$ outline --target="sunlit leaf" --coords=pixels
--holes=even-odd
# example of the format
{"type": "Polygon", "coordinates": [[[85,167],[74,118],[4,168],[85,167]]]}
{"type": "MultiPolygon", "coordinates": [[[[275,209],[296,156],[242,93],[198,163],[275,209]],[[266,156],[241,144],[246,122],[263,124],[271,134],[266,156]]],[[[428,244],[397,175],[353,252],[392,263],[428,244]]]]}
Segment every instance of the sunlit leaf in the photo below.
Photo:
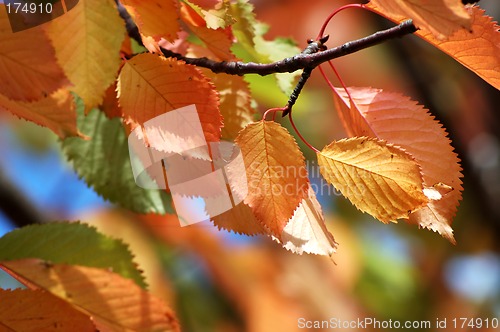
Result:
{"type": "Polygon", "coordinates": [[[40,99],[46,97],[58,89],[68,85],[69,83],[62,69],[57,63],[54,49],[44,30],[40,27],[36,27],[15,33],[12,32],[7,15],[7,10],[3,4],[0,5],[0,93],[10,99],[16,100],[31,101],[40,99]]]}
{"type": "Polygon", "coordinates": [[[439,40],[429,33],[424,31],[417,31],[416,34],[452,57],[479,76],[494,87],[500,90],[500,38],[499,25],[488,16],[484,15],[485,11],[477,7],[467,8],[467,10],[472,16],[472,20],[471,31],[467,29],[461,29],[445,40],[439,40]]]}
{"type": "Polygon", "coordinates": [[[56,51],[57,60],[74,86],[73,90],[84,100],[87,111],[101,103],[106,90],[115,80],[120,64],[120,51],[125,32],[124,22],[119,16],[113,0],[80,0],[77,5],[64,15],[50,22],[48,33],[56,51]]]}
{"type": "Polygon", "coordinates": [[[225,28],[233,24],[235,21],[229,13],[230,7],[230,0],[203,1],[192,0],[190,1],[186,1],[187,4],[201,16],[202,16],[206,23],[206,27],[213,29],[225,28]]]}
{"type": "Polygon", "coordinates": [[[333,185],[359,209],[370,214],[383,222],[395,221],[399,219],[408,219],[410,213],[426,204],[428,198],[423,194],[422,177],[419,166],[410,155],[399,148],[389,145],[383,141],[365,137],[356,137],[333,142],[317,154],[321,173],[326,180],[333,185]]]}
{"type": "Polygon", "coordinates": [[[211,58],[215,58],[217,60],[225,60],[223,61],[235,60],[235,58],[231,51],[231,47],[233,43],[233,36],[230,28],[223,29],[219,28],[214,30],[208,27],[206,22],[190,5],[183,3],[181,6],[181,16],[183,20],[188,26],[191,31],[204,43],[206,48],[211,51],[212,54],[211,58]]]}
{"type": "Polygon", "coordinates": [[[239,234],[252,235],[262,234],[266,233],[266,230],[255,216],[252,209],[244,202],[241,202],[231,209],[223,213],[211,218],[211,221],[219,228],[239,234]]]}
{"type": "Polygon", "coordinates": [[[137,14],[135,20],[141,33],[146,36],[152,36],[157,42],[162,37],[170,41],[176,40],[176,33],[180,30],[180,26],[178,22],[178,18],[177,1],[171,0],[150,0],[146,1],[134,0],[124,0],[120,1],[125,5],[133,7],[137,14]]]}
{"type": "Polygon", "coordinates": [[[80,134],[77,129],[75,105],[74,99],[69,90],[61,89],[46,97],[32,102],[16,101],[11,100],[0,94],[0,107],[14,114],[19,117],[50,129],[61,138],[72,136],[79,136],[80,134]]]}
{"type": "Polygon", "coordinates": [[[77,173],[101,196],[130,210],[141,213],[163,213],[171,212],[171,204],[169,196],[163,191],[142,189],[136,185],[130,164],[128,144],[124,126],[119,118],[108,119],[104,113],[96,109],[92,110],[87,116],[83,116],[83,106],[80,99],[78,105],[78,127],[81,132],[90,137],[89,141],[78,138],[69,138],[64,140],[62,144],[63,152],[72,163],[77,173]]]}
{"type": "Polygon", "coordinates": [[[203,72],[211,79],[219,93],[220,101],[220,111],[223,118],[224,126],[222,129],[222,139],[232,140],[237,137],[240,130],[253,121],[253,118],[255,111],[251,105],[252,99],[252,95],[247,82],[242,77],[233,75],[221,74],[215,74],[207,70],[203,72]]]}
{"type": "Polygon", "coordinates": [[[401,21],[411,18],[416,26],[430,32],[436,37],[440,39],[444,39],[460,28],[464,28],[469,29],[471,22],[470,16],[465,9],[461,0],[371,0],[367,6],[381,15],[385,16],[397,21],[401,21]]]}
{"type": "Polygon", "coordinates": [[[295,211],[292,217],[285,227],[279,239],[275,238],[278,242],[282,243],[284,248],[298,254],[306,253],[331,256],[336,252],[337,245],[332,234],[328,230],[326,226],[322,210],[312,187],[309,187],[308,196],[302,200],[299,206],[295,211]]]}
{"type": "Polygon", "coordinates": [[[423,174],[424,186],[438,188],[442,195],[441,200],[431,200],[426,207],[412,213],[409,218],[411,222],[438,232],[450,241],[454,242],[451,224],[461,197],[462,183],[460,179],[462,176],[458,158],[451,145],[445,129],[429,114],[427,110],[405,96],[395,93],[385,92],[379,89],[367,88],[348,88],[352,99],[352,103],[343,89],[336,89],[335,98],[337,109],[343,119],[344,126],[351,136],[369,136],[379,138],[403,148],[414,157],[420,166],[423,174]]]}
{"type": "MultiPolygon", "coordinates": [[[[239,0],[231,5],[231,15],[236,19],[236,23],[232,27],[233,34],[237,39],[238,43],[246,52],[248,57],[244,60],[265,63],[281,60],[286,57],[292,56],[297,54],[301,51],[291,39],[283,38],[277,38],[274,40],[266,40],[263,36],[266,30],[263,24],[257,20],[253,11],[253,5],[245,0],[239,0]]],[[[300,75],[299,71],[292,73],[281,73],[275,74],[279,87],[285,94],[289,95],[293,88],[296,78],[300,75]]]]}
{"type": "Polygon", "coordinates": [[[98,330],[109,331],[179,331],[179,327],[173,312],[160,300],[145,291],[131,281],[120,276],[108,270],[86,267],[61,264],[51,264],[35,259],[25,259],[16,261],[0,262],[0,266],[6,267],[8,273],[28,281],[37,288],[46,290],[90,315],[98,330]]]}
{"type": "Polygon", "coordinates": [[[303,155],[294,139],[284,127],[272,121],[261,121],[251,124],[243,129],[235,140],[241,150],[246,171],[247,181],[238,180],[238,174],[233,172],[240,167],[228,167],[230,175],[235,179],[237,192],[244,192],[248,187],[248,194],[244,200],[252,209],[257,218],[270,230],[271,234],[279,237],[288,221],[303,198],[307,197],[307,186],[308,182],[303,155]]]}
{"type": "Polygon", "coordinates": [[[104,268],[111,269],[116,273],[133,280],[142,287],[146,286],[142,275],[133,261],[133,256],[128,247],[120,240],[111,238],[100,233],[96,229],[85,224],[61,222],[38,225],[30,225],[13,231],[0,238],[0,261],[28,258],[37,258],[52,262],[104,268]]]}
{"type": "MultiPolygon", "coordinates": [[[[141,54],[126,62],[120,74],[118,84],[119,101],[122,108],[125,119],[134,127],[165,113],[188,105],[195,104],[204,133],[207,141],[218,141],[220,137],[220,132],[222,125],[222,118],[218,108],[219,104],[217,94],[212,83],[197,69],[174,59],[168,59],[151,54],[141,54]]],[[[168,145],[169,141],[164,143],[168,145]]]]}
{"type": "Polygon", "coordinates": [[[79,311],[66,302],[45,291],[22,289],[8,290],[0,289],[0,326],[3,331],[22,331],[26,332],[49,331],[67,331],[94,332],[96,329],[89,316],[79,311]]]}

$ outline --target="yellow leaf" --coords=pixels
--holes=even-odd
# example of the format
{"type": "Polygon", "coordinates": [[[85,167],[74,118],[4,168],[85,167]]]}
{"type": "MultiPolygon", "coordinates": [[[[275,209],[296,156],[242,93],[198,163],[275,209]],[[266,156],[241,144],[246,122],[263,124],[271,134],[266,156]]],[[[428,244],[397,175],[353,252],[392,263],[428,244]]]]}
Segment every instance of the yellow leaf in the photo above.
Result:
{"type": "Polygon", "coordinates": [[[89,316],[84,314],[62,300],[47,292],[39,290],[18,289],[12,290],[8,290],[0,289],[0,327],[6,328],[6,331],[22,331],[27,332],[50,331],[69,331],[94,332],[96,329],[89,316]]]}
{"type": "Polygon", "coordinates": [[[19,117],[50,129],[61,138],[65,138],[69,136],[81,136],[77,129],[75,105],[73,97],[69,91],[64,89],[60,89],[49,96],[32,102],[13,101],[0,94],[0,109],[3,108],[9,111],[19,117]]]}
{"type": "Polygon", "coordinates": [[[496,88],[500,90],[500,38],[499,25],[493,21],[491,17],[484,15],[484,11],[478,7],[466,8],[472,16],[472,22],[471,31],[467,29],[461,29],[445,40],[439,40],[429,33],[424,31],[417,31],[417,35],[438,48],[455,59],[460,63],[475,73],[487,82],[496,88]]]}
{"type": "Polygon", "coordinates": [[[249,192],[243,201],[250,206],[254,213],[264,226],[268,228],[270,233],[278,237],[281,236],[282,231],[303,198],[307,197],[308,179],[303,155],[294,139],[284,127],[272,121],[261,121],[251,124],[243,129],[235,140],[241,151],[248,181],[237,181],[239,176],[232,167],[228,167],[228,173],[235,181],[235,191],[240,192],[249,192]]]}
{"type": "Polygon", "coordinates": [[[327,230],[321,207],[311,186],[309,186],[308,197],[304,198],[285,227],[279,239],[274,237],[276,241],[282,244],[284,248],[298,254],[306,253],[331,256],[336,252],[337,245],[332,234],[327,230]]]}
{"type": "Polygon", "coordinates": [[[0,263],[7,268],[7,272],[28,281],[37,287],[46,290],[91,316],[98,330],[117,331],[179,331],[178,324],[172,311],[160,300],[143,290],[131,280],[122,277],[112,272],[96,268],[58,264],[49,264],[37,259],[24,259],[0,263]]]}
{"type": "Polygon", "coordinates": [[[206,48],[213,54],[212,59],[225,61],[236,60],[230,49],[233,43],[233,36],[230,27],[224,29],[220,28],[215,30],[208,28],[206,22],[195,10],[185,3],[182,3],[181,8],[181,16],[183,21],[196,36],[204,43],[206,48]]]}
{"type": "MultiPolygon", "coordinates": [[[[140,54],[125,63],[119,76],[118,83],[118,90],[119,102],[126,120],[134,127],[165,113],[195,103],[206,141],[211,142],[219,141],[222,124],[222,118],[218,109],[219,104],[217,94],[212,83],[196,68],[174,59],[168,59],[151,54],[140,54]]],[[[170,142],[164,142],[167,146],[170,142]]]]}
{"type": "Polygon", "coordinates": [[[446,38],[459,29],[462,28],[470,29],[471,19],[460,0],[371,0],[366,6],[381,15],[399,22],[411,18],[416,26],[430,32],[436,37],[440,39],[446,38]]]}
{"type": "Polygon", "coordinates": [[[359,209],[370,214],[383,222],[395,221],[400,218],[408,219],[409,213],[420,208],[427,203],[427,198],[423,193],[422,178],[419,167],[411,156],[399,148],[388,144],[380,140],[364,137],[357,137],[333,142],[317,154],[321,173],[326,180],[333,185],[359,209]]]}
{"type": "Polygon", "coordinates": [[[4,5],[0,3],[0,89],[1,93],[10,99],[16,100],[29,101],[37,100],[45,97],[60,88],[65,86],[69,83],[62,69],[57,63],[54,49],[51,44],[44,30],[40,27],[36,27],[26,30],[14,33],[11,30],[6,10],[4,5]]]}
{"type": "Polygon", "coordinates": [[[141,33],[146,36],[150,36],[154,38],[154,40],[159,41],[162,37],[172,42],[176,39],[176,35],[180,28],[178,21],[177,1],[169,0],[122,0],[123,4],[134,8],[138,17],[135,17],[135,20],[141,33]]]}
{"type": "Polygon", "coordinates": [[[115,80],[120,64],[120,50],[125,34],[124,22],[119,16],[113,0],[80,0],[74,8],[62,16],[50,22],[48,32],[56,51],[56,56],[64,71],[74,86],[73,90],[84,100],[87,111],[101,103],[106,90],[115,80]]]}
{"type": "Polygon", "coordinates": [[[410,222],[438,232],[454,244],[453,232],[450,226],[455,215],[458,204],[461,199],[462,183],[460,179],[462,176],[458,158],[451,145],[445,129],[421,106],[407,97],[396,93],[385,92],[379,89],[367,88],[348,88],[352,98],[352,102],[343,89],[336,89],[335,100],[337,109],[343,119],[344,126],[351,136],[358,136],[362,135],[378,138],[399,146],[412,155],[420,166],[422,171],[425,187],[452,188],[444,192],[440,200],[431,200],[426,207],[414,212],[410,216],[410,222]]]}

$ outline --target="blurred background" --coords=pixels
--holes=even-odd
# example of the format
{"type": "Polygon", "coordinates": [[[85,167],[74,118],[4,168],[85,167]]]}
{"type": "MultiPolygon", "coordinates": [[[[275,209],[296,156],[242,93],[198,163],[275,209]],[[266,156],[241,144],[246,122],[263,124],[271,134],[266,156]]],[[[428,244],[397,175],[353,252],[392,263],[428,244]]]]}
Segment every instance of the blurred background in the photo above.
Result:
{"type": "MultiPolygon", "coordinates": [[[[403,93],[424,104],[445,127],[462,162],[464,187],[463,199],[453,224],[457,245],[453,246],[437,234],[402,223],[385,225],[358,211],[345,198],[334,194],[319,198],[325,213],[328,226],[340,246],[332,264],[330,258],[291,254],[267,238],[241,236],[218,231],[209,223],[180,228],[175,216],[138,216],[105,202],[79,179],[61,154],[58,139],[50,131],[0,112],[0,236],[27,221],[78,220],[93,224],[105,233],[122,238],[131,245],[139,265],[145,272],[152,292],[167,301],[177,313],[184,331],[295,331],[300,329],[299,320],[355,320],[366,317],[394,321],[434,321],[447,318],[449,327],[453,318],[500,318],[500,93],[455,61],[414,36],[408,36],[334,61],[347,86],[370,86],[403,93]]],[[[254,0],[258,18],[269,25],[268,39],[280,36],[294,38],[302,49],[309,38],[314,38],[327,14],[349,1],[254,0]]],[[[346,135],[336,115],[331,93],[316,70],[299,99],[294,112],[294,119],[302,134],[315,146],[319,148],[346,135]]],[[[329,25],[329,48],[389,27],[391,23],[371,13],[350,9],[337,15],[329,25]]],[[[260,112],[285,105],[287,98],[277,87],[272,77],[248,76],[260,112]]],[[[479,4],[497,21],[500,17],[500,1],[483,0],[479,4]]],[[[13,279],[0,272],[0,288],[19,287],[13,279]]],[[[302,144],[307,159],[314,160],[315,155],[302,144]]],[[[499,331],[491,326],[474,330],[499,331]]],[[[456,331],[473,330],[466,326],[456,331]]]]}

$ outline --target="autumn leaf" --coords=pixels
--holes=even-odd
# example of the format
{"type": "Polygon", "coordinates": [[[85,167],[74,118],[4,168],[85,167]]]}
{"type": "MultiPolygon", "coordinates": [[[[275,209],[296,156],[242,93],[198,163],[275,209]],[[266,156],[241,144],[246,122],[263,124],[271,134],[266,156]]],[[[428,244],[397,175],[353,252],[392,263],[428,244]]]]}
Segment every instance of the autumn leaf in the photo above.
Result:
{"type": "Polygon", "coordinates": [[[55,51],[46,33],[41,27],[37,27],[14,33],[12,32],[6,10],[4,5],[0,3],[0,92],[6,97],[13,100],[28,101],[38,100],[46,97],[59,89],[68,85],[69,83],[61,67],[57,64],[55,51]]]}
{"type": "Polygon", "coordinates": [[[73,90],[84,100],[87,112],[102,102],[106,90],[115,80],[120,64],[120,50],[125,34],[125,29],[123,21],[120,17],[113,1],[109,0],[80,0],[72,10],[55,20],[51,21],[48,27],[48,33],[56,51],[57,60],[74,86],[73,90]]]}
{"type": "Polygon", "coordinates": [[[19,117],[50,129],[61,138],[65,138],[71,136],[82,136],[77,128],[76,117],[76,109],[73,95],[67,89],[61,89],[48,96],[32,102],[18,101],[11,100],[0,94],[0,109],[4,109],[19,117]]]}
{"type": "Polygon", "coordinates": [[[0,326],[7,329],[1,331],[22,331],[26,332],[49,331],[67,331],[94,332],[96,328],[92,322],[90,317],[79,311],[66,302],[45,291],[39,290],[18,289],[10,290],[0,289],[0,326]]]}
{"type": "Polygon", "coordinates": [[[471,30],[467,29],[461,29],[445,40],[440,40],[436,38],[431,34],[425,31],[417,31],[417,35],[452,57],[467,68],[474,72],[484,80],[496,88],[500,90],[500,26],[488,16],[484,15],[485,11],[478,7],[468,7],[467,10],[472,17],[472,21],[471,30]]]}
{"type": "Polygon", "coordinates": [[[99,109],[104,112],[109,119],[121,117],[122,115],[122,110],[118,102],[117,91],[116,92],[117,86],[116,82],[106,90],[104,98],[100,106],[99,104],[99,109]]]}
{"type": "Polygon", "coordinates": [[[460,200],[462,188],[460,179],[462,176],[458,158],[451,145],[445,129],[429,114],[427,110],[405,96],[395,93],[385,92],[379,89],[367,88],[348,88],[351,99],[343,89],[336,88],[334,95],[336,106],[344,125],[350,136],[358,136],[362,135],[379,138],[401,147],[413,156],[421,168],[425,187],[430,188],[440,184],[451,189],[444,192],[440,200],[431,200],[426,207],[412,213],[409,218],[411,222],[438,232],[454,244],[453,232],[450,226],[460,200]]]}
{"type": "Polygon", "coordinates": [[[122,0],[122,4],[133,7],[137,14],[135,20],[141,33],[146,36],[151,36],[154,40],[159,41],[162,37],[171,42],[175,40],[180,27],[178,20],[179,16],[177,6],[177,1],[171,0],[150,0],[146,1],[134,0],[122,0]]]}
{"type": "Polygon", "coordinates": [[[376,139],[364,137],[357,137],[333,142],[317,154],[321,173],[326,180],[333,185],[359,209],[370,214],[383,222],[395,221],[399,219],[408,219],[409,213],[420,208],[427,203],[427,197],[423,194],[422,177],[419,167],[413,158],[403,150],[376,139]]]}
{"type": "Polygon", "coordinates": [[[328,231],[320,204],[317,200],[314,190],[309,186],[307,197],[303,199],[290,220],[284,228],[280,238],[273,238],[278,242],[282,244],[284,248],[298,254],[306,253],[331,256],[336,252],[337,245],[332,234],[328,231]]]}
{"type": "MultiPolygon", "coordinates": [[[[151,54],[140,54],[125,63],[121,71],[118,81],[118,93],[120,106],[122,107],[124,118],[134,128],[155,117],[188,105],[195,104],[204,133],[206,141],[210,142],[219,141],[222,124],[222,118],[218,108],[219,104],[217,94],[212,83],[196,68],[174,59],[168,59],[151,54]]],[[[169,145],[168,141],[161,144],[169,145]]]]}
{"type": "Polygon", "coordinates": [[[183,21],[194,34],[204,43],[206,48],[213,54],[212,58],[225,61],[236,60],[235,56],[231,53],[231,47],[233,43],[233,37],[230,28],[223,29],[219,28],[214,30],[208,27],[206,21],[189,5],[185,3],[181,3],[181,17],[183,21]]]}
{"type": "Polygon", "coordinates": [[[0,261],[14,260],[28,258],[37,258],[52,262],[110,269],[124,277],[129,278],[141,287],[146,288],[144,279],[136,264],[133,260],[133,256],[127,245],[120,240],[111,238],[100,233],[93,227],[76,222],[54,222],[40,225],[32,225],[13,230],[0,238],[0,261]]]}
{"type": "Polygon", "coordinates": [[[371,0],[366,6],[381,15],[399,22],[411,18],[416,26],[430,32],[437,38],[442,40],[448,37],[454,32],[461,28],[470,29],[471,23],[471,19],[460,0],[371,0]]]}
{"type": "Polygon", "coordinates": [[[231,209],[221,214],[212,217],[211,220],[218,229],[221,229],[239,234],[243,234],[252,236],[254,235],[266,233],[266,230],[255,216],[252,209],[244,202],[241,202],[231,209]]]}
{"type": "Polygon", "coordinates": [[[273,121],[260,121],[246,126],[239,134],[235,141],[242,151],[244,166],[247,173],[247,181],[238,180],[238,174],[234,172],[241,167],[228,167],[228,172],[234,180],[236,192],[245,192],[248,188],[248,194],[243,201],[250,206],[254,213],[264,226],[268,228],[271,234],[279,237],[288,221],[303,198],[307,196],[307,189],[308,179],[303,156],[296,142],[286,129],[273,121]]]}
{"type": "Polygon", "coordinates": [[[223,28],[223,29],[232,25],[235,21],[229,13],[230,7],[230,3],[228,0],[214,1],[200,1],[192,0],[184,2],[190,7],[199,15],[203,17],[206,27],[216,30],[216,29],[223,28]]]}
{"type": "Polygon", "coordinates": [[[223,118],[224,126],[222,129],[222,139],[233,140],[237,137],[239,131],[252,122],[255,111],[251,105],[252,97],[248,83],[241,76],[229,75],[221,73],[217,74],[207,70],[204,70],[205,75],[211,79],[215,86],[219,94],[220,102],[220,111],[223,118]]]}
{"type": "Polygon", "coordinates": [[[0,262],[1,266],[10,274],[28,282],[31,286],[35,285],[36,288],[46,290],[92,317],[94,323],[98,330],[113,331],[122,331],[126,330],[139,331],[179,331],[179,327],[173,312],[160,300],[143,290],[132,281],[124,278],[110,271],[96,268],[59,264],[48,264],[43,261],[35,259],[23,259],[15,261],[0,262]]]}

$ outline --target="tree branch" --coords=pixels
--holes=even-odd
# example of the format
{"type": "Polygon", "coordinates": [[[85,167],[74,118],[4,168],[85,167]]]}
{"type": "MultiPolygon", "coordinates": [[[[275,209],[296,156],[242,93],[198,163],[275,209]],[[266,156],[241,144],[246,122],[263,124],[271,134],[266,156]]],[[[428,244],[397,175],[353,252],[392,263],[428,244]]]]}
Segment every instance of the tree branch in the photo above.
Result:
{"type": "Polygon", "coordinates": [[[41,223],[47,220],[46,219],[30,201],[0,172],[0,210],[16,227],[22,227],[27,225],[41,223]]]}
{"type": "MultiPolygon", "coordinates": [[[[381,43],[391,39],[398,38],[414,33],[417,29],[413,24],[411,20],[407,20],[396,26],[357,40],[351,41],[337,47],[312,54],[301,53],[283,60],[267,64],[233,61],[234,62],[220,61],[215,61],[205,57],[199,58],[186,57],[182,55],[163,48],[159,48],[166,57],[173,58],[184,61],[188,64],[209,69],[215,73],[224,73],[232,75],[258,74],[262,76],[277,73],[292,72],[306,68],[314,68],[319,65],[330,60],[344,56],[358,51],[381,43]]],[[[140,33],[135,23],[125,7],[117,0],[116,1],[120,15],[125,22],[129,36],[135,40],[141,45],[143,45],[140,33]]]]}

